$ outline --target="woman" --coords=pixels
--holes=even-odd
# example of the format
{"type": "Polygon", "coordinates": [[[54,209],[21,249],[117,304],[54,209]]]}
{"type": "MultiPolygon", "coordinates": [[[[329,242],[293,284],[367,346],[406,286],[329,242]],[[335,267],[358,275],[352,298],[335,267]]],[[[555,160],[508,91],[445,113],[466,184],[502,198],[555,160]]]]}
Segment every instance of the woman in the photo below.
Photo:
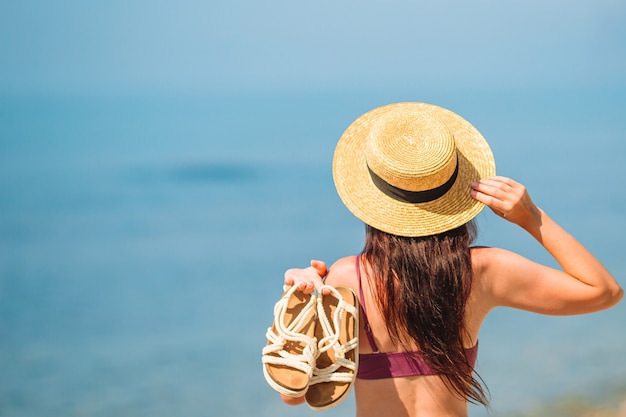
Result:
{"type": "MultiPolygon", "coordinates": [[[[623,290],[601,263],[581,244],[534,204],[524,186],[511,179],[495,175],[495,164],[489,147],[478,131],[460,116],[439,107],[421,103],[398,103],[373,110],[358,118],[344,133],[336,147],[333,170],[337,190],[346,207],[366,224],[366,242],[362,254],[339,259],[327,273],[324,262],[314,261],[310,268],[287,270],[283,283],[307,294],[322,288],[322,276],[328,286],[351,288],[360,298],[359,366],[355,384],[356,416],[466,416],[468,401],[488,405],[485,390],[473,372],[481,324],[489,312],[500,305],[551,315],[568,315],[589,313],[612,307],[623,297],[623,290]],[[476,232],[472,220],[484,206],[530,233],[560,264],[562,271],[539,264],[510,251],[489,247],[471,247],[476,232]]],[[[283,396],[284,402],[294,405],[304,403],[304,397],[283,396]]]]}

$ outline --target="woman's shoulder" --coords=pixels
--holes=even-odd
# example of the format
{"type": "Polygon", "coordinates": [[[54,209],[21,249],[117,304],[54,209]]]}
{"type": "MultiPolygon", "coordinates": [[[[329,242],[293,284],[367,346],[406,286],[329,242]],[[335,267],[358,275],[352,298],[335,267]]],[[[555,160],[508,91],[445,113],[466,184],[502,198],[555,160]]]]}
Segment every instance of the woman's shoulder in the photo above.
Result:
{"type": "Polygon", "coordinates": [[[471,248],[472,282],[471,295],[468,303],[470,307],[469,311],[470,319],[468,320],[469,326],[475,330],[471,333],[477,335],[480,325],[488,313],[495,307],[500,304],[500,301],[494,297],[494,284],[504,281],[508,279],[505,269],[501,268],[508,262],[507,260],[512,252],[496,247],[479,246],[471,248]],[[473,327],[470,323],[474,323],[473,327]]]}
{"type": "Polygon", "coordinates": [[[356,256],[347,256],[339,259],[334,262],[331,266],[331,270],[336,270],[337,272],[341,272],[345,269],[351,269],[349,268],[355,269],[356,261],[356,256]]]}
{"type": "Polygon", "coordinates": [[[513,256],[519,256],[512,252],[501,248],[485,246],[475,246],[470,248],[472,266],[475,273],[478,272],[484,272],[494,266],[503,262],[505,262],[513,256]]]}
{"type": "Polygon", "coordinates": [[[339,259],[333,263],[329,270],[328,274],[325,280],[326,284],[334,286],[345,286],[355,288],[358,284],[356,269],[356,256],[348,256],[339,259]]]}
{"type": "Polygon", "coordinates": [[[506,280],[510,274],[511,269],[520,268],[524,266],[520,261],[523,257],[511,251],[502,248],[483,246],[471,247],[471,259],[473,276],[476,287],[481,287],[484,289],[491,287],[494,282],[502,282],[506,280]]]}
{"type": "Polygon", "coordinates": [[[554,278],[563,272],[536,263],[521,255],[505,249],[492,247],[478,247],[471,250],[471,256],[473,275],[472,293],[477,296],[473,298],[490,308],[497,306],[505,306],[523,308],[528,310],[535,311],[542,306],[533,301],[538,300],[537,291],[540,285],[546,285],[550,287],[554,282],[554,278]]]}

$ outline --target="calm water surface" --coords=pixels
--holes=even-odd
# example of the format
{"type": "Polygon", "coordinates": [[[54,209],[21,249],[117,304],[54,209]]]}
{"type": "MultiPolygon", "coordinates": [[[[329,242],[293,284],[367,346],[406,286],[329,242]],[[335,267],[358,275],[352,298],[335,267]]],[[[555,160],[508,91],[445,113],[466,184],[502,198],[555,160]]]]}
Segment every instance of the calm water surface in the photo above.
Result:
{"type": "MultiPolygon", "coordinates": [[[[594,252],[626,286],[624,165],[626,152],[626,101],[622,92],[587,91],[534,94],[398,95],[151,97],[5,97],[0,99],[0,389],[0,413],[4,416],[298,416],[319,415],[305,407],[291,408],[282,405],[261,376],[260,352],[274,303],[281,291],[282,272],[288,267],[306,265],[311,257],[332,261],[361,249],[363,228],[342,206],[333,188],[330,166],[335,140],[354,118],[373,107],[401,100],[427,101],[447,107],[470,119],[492,144],[500,174],[512,176],[527,185],[535,200],[594,252]]],[[[622,305],[609,311],[581,317],[555,318],[502,309],[490,316],[482,331],[478,370],[492,392],[494,415],[526,409],[569,392],[599,393],[607,386],[626,380],[626,307],[622,305]]],[[[505,247],[544,262],[553,263],[538,245],[520,231],[485,212],[479,217],[480,243],[505,247]]],[[[352,415],[352,399],[323,415],[352,415]]],[[[472,416],[488,415],[482,408],[472,407],[472,416]]]]}

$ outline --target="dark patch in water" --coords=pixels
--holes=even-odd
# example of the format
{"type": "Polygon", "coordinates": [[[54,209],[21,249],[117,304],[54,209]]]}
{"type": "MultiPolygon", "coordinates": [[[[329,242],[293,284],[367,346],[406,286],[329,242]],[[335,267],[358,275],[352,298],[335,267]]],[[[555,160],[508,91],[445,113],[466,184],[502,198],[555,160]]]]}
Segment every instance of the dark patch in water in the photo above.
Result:
{"type": "Polygon", "coordinates": [[[210,163],[204,164],[196,164],[181,166],[174,169],[173,174],[174,179],[184,182],[238,182],[247,181],[256,178],[258,174],[256,170],[249,166],[233,164],[210,163]]]}

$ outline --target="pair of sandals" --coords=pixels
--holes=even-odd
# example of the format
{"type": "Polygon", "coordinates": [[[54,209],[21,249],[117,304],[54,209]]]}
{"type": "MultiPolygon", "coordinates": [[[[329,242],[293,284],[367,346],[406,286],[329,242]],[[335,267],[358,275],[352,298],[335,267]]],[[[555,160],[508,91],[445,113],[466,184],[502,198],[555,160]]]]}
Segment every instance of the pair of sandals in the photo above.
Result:
{"type": "Polygon", "coordinates": [[[274,307],[274,322],[265,335],[269,341],[262,351],[262,360],[265,379],[271,387],[283,395],[296,398],[304,396],[309,407],[315,410],[324,410],[335,406],[347,397],[356,377],[358,358],[358,301],[353,291],[349,288],[324,285],[319,291],[318,296],[314,293],[306,294],[294,286],[288,289],[274,307]],[[325,290],[331,291],[328,295],[322,295],[325,290]]]}

